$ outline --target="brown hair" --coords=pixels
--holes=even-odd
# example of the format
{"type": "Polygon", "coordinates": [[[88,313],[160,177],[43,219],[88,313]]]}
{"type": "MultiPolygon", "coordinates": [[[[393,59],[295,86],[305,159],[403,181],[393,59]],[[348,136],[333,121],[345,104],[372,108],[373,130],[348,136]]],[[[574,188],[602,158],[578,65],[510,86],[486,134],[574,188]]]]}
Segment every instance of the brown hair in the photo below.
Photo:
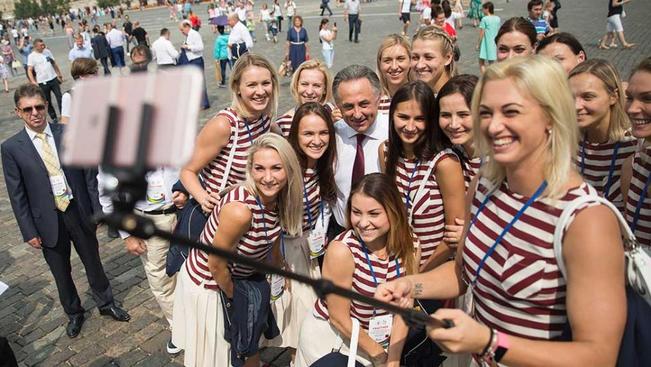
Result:
{"type": "Polygon", "coordinates": [[[332,203],[336,200],[336,186],[334,176],[334,164],[336,157],[336,141],[334,124],[329,111],[325,106],[315,102],[309,102],[300,106],[296,111],[293,118],[289,134],[287,139],[297,155],[300,165],[304,171],[307,167],[307,156],[300,147],[298,141],[300,122],[305,116],[311,115],[315,115],[321,118],[326,124],[328,130],[329,140],[328,147],[316,164],[316,171],[318,175],[318,179],[321,197],[326,201],[332,203]]]}
{"type": "MultiPolygon", "coordinates": [[[[387,49],[394,46],[399,46],[403,47],[406,51],[409,59],[411,58],[411,46],[407,38],[404,37],[397,34],[390,34],[384,38],[378,49],[376,58],[377,72],[379,76],[380,81],[383,95],[389,95],[388,82],[386,77],[381,71],[381,64],[382,60],[383,52],[387,49]]],[[[406,81],[408,82],[410,79],[410,74],[408,71],[406,81]]]]}
{"type": "Polygon", "coordinates": [[[78,58],[73,61],[71,67],[70,72],[74,81],[84,76],[93,75],[97,74],[98,70],[97,61],[91,58],[78,58]]]}
{"type": "Polygon", "coordinates": [[[352,189],[348,200],[346,212],[348,229],[351,227],[350,221],[350,217],[352,206],[352,199],[355,194],[361,193],[375,200],[382,205],[386,212],[390,225],[385,246],[388,254],[398,257],[404,266],[406,274],[414,274],[417,269],[414,246],[414,236],[408,221],[408,217],[406,209],[401,196],[394,181],[386,175],[381,173],[374,173],[364,176],[352,189]]]}
{"type": "Polygon", "coordinates": [[[528,20],[522,17],[512,17],[505,22],[500,28],[495,38],[495,43],[498,43],[500,38],[507,33],[515,32],[519,32],[527,36],[527,37],[530,42],[530,44],[534,49],[537,42],[537,35],[536,30],[533,24],[528,20]]]}

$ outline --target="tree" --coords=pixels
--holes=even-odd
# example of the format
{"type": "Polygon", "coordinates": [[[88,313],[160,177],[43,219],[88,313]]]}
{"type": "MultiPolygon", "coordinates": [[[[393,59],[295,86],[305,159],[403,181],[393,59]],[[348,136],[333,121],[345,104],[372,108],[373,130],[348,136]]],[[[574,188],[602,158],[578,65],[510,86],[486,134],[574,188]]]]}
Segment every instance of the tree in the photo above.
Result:
{"type": "Polygon", "coordinates": [[[100,8],[104,8],[118,5],[120,4],[120,0],[98,0],[97,2],[97,6],[100,8]]]}
{"type": "Polygon", "coordinates": [[[18,0],[15,4],[15,8],[14,13],[16,18],[23,19],[31,17],[34,18],[43,15],[51,15],[63,12],[67,12],[70,8],[70,0],[18,0]]]}

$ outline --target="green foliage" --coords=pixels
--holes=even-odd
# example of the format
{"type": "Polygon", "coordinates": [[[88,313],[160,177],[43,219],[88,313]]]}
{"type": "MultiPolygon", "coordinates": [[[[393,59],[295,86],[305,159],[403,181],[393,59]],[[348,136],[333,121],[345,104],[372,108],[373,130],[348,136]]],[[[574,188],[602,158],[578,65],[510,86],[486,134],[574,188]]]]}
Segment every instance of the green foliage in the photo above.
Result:
{"type": "Polygon", "coordinates": [[[15,8],[14,13],[16,18],[23,19],[30,17],[37,17],[41,15],[51,15],[68,11],[70,7],[70,0],[19,0],[15,2],[15,8]]]}
{"type": "Polygon", "coordinates": [[[120,0],[98,0],[97,2],[97,6],[100,8],[104,8],[112,6],[115,6],[120,4],[120,0]]]}

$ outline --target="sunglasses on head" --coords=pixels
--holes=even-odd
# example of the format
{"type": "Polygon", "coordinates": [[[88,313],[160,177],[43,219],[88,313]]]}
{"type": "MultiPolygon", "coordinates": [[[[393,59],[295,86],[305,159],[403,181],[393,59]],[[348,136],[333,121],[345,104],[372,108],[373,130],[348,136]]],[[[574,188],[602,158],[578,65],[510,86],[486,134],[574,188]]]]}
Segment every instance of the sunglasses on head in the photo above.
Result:
{"type": "Polygon", "coordinates": [[[38,105],[25,107],[23,108],[16,108],[20,111],[27,114],[32,114],[34,110],[34,108],[37,112],[41,112],[45,111],[46,107],[44,104],[40,104],[38,105]]]}

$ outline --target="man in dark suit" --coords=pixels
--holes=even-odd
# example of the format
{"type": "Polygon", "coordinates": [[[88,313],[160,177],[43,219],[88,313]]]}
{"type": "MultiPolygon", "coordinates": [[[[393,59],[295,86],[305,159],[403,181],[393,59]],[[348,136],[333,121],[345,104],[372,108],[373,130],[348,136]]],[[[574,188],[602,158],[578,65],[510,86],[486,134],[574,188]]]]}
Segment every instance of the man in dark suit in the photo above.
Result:
{"type": "Polygon", "coordinates": [[[119,321],[127,321],[131,318],[128,313],[115,305],[111,288],[100,259],[96,234],[96,224],[92,222],[92,214],[101,213],[97,190],[96,171],[67,168],[60,165],[59,156],[62,126],[55,124],[49,125],[46,120],[47,102],[39,86],[28,84],[19,87],[14,94],[15,112],[25,123],[26,127],[0,145],[5,180],[12,208],[25,242],[36,249],[41,249],[55,280],[61,303],[70,320],[66,329],[68,337],[76,337],[79,333],[84,320],[84,311],[71,275],[70,255],[72,242],[86,270],[87,277],[96,303],[102,315],[110,316],[119,321]]]}

